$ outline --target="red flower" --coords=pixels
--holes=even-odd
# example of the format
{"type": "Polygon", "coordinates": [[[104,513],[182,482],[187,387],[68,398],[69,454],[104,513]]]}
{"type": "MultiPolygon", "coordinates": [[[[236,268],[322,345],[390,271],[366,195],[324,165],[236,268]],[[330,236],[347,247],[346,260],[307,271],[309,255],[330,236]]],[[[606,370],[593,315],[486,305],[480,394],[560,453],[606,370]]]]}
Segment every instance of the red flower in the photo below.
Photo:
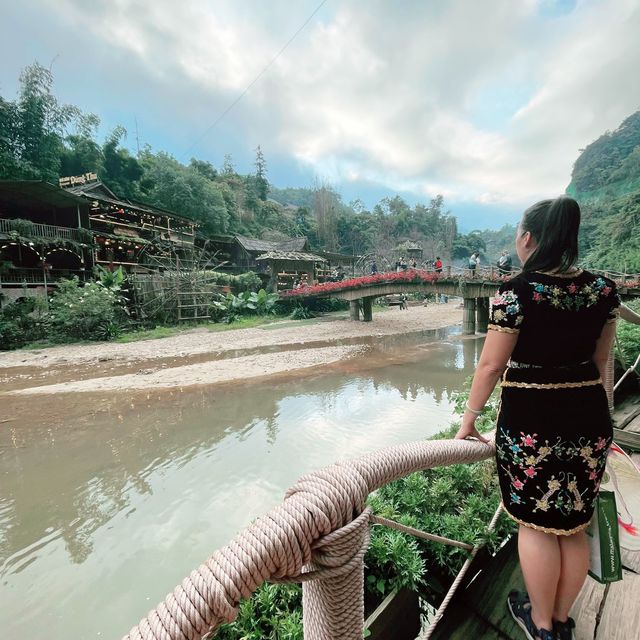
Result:
{"type": "Polygon", "coordinates": [[[520,480],[516,478],[516,479],[513,480],[512,483],[515,489],[519,490],[523,488],[524,487],[524,483],[520,480]]]}
{"type": "Polygon", "coordinates": [[[537,476],[536,470],[532,467],[528,467],[524,472],[529,478],[534,477],[536,474],[537,476]]]}

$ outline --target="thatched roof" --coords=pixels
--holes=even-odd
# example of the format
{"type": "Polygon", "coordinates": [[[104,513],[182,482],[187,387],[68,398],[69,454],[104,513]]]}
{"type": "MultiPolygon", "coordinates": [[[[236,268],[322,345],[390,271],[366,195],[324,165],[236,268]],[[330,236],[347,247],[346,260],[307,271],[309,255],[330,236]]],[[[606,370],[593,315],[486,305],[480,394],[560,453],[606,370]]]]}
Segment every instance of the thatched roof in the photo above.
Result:
{"type": "Polygon", "coordinates": [[[289,251],[271,250],[257,257],[256,260],[271,260],[288,261],[311,262],[326,262],[325,259],[317,255],[311,253],[295,251],[289,251]]]}
{"type": "Polygon", "coordinates": [[[394,251],[399,251],[418,250],[422,251],[423,247],[420,243],[413,241],[409,240],[399,244],[395,247],[394,251]]]}
{"type": "Polygon", "coordinates": [[[240,235],[236,235],[236,239],[246,251],[251,252],[284,251],[300,251],[304,249],[307,243],[307,238],[303,236],[285,240],[275,241],[265,240],[250,238],[240,235]]]}

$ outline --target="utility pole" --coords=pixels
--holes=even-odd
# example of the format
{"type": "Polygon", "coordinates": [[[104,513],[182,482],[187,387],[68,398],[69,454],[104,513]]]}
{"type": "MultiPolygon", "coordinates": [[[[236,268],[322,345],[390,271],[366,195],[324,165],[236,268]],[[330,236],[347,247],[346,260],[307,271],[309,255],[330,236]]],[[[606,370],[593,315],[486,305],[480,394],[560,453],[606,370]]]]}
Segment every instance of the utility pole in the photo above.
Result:
{"type": "Polygon", "coordinates": [[[135,132],[137,151],[137,155],[139,158],[140,152],[139,140],[138,127],[137,118],[134,114],[135,132]]]}

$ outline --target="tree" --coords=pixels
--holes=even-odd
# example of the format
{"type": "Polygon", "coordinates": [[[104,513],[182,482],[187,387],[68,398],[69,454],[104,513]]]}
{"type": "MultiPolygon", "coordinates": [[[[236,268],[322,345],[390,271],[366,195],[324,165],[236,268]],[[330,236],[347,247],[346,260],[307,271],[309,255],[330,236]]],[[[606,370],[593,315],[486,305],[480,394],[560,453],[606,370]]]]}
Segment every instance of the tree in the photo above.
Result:
{"type": "Polygon", "coordinates": [[[137,159],[131,156],[128,150],[120,146],[120,141],[126,137],[127,133],[123,126],[117,126],[107,138],[102,148],[103,164],[101,178],[113,191],[122,197],[137,197],[139,191],[138,182],[143,177],[143,169],[137,159]]]}
{"type": "Polygon", "coordinates": [[[269,188],[269,184],[266,178],[266,162],[262,151],[259,144],[256,150],[255,168],[256,166],[255,183],[256,195],[263,202],[267,200],[269,188]]]}
{"type": "Polygon", "coordinates": [[[35,63],[24,69],[19,78],[19,94],[16,102],[10,102],[0,98],[0,175],[5,178],[40,179],[56,183],[59,176],[61,157],[64,151],[64,139],[71,124],[78,121],[82,112],[76,107],[60,104],[52,93],[53,77],[51,71],[35,63]]]}
{"type": "Polygon", "coordinates": [[[226,233],[229,227],[229,217],[223,194],[217,184],[202,175],[201,171],[192,165],[186,167],[168,154],[161,152],[154,154],[147,148],[141,155],[140,161],[144,176],[140,186],[144,198],[151,203],[179,213],[201,224],[204,235],[226,233]]]}
{"type": "Polygon", "coordinates": [[[17,109],[17,105],[13,102],[6,101],[0,96],[0,178],[7,179],[17,179],[21,177],[26,173],[22,163],[18,147],[18,134],[17,132],[19,123],[17,109]]]}
{"type": "Polygon", "coordinates": [[[217,177],[217,171],[211,163],[207,161],[198,160],[195,158],[191,158],[189,167],[194,171],[210,181],[214,181],[217,177]]]}
{"type": "Polygon", "coordinates": [[[226,176],[236,175],[236,171],[231,154],[227,153],[224,157],[222,173],[226,176]]]}
{"type": "Polygon", "coordinates": [[[330,250],[336,250],[337,246],[337,212],[340,202],[338,194],[324,184],[319,184],[316,182],[314,193],[314,201],[313,208],[317,222],[318,232],[318,239],[324,246],[330,250]]]}
{"type": "Polygon", "coordinates": [[[103,157],[102,150],[95,140],[96,133],[100,122],[99,118],[92,114],[81,114],[78,119],[75,133],[67,136],[61,158],[60,175],[65,176],[79,175],[88,172],[100,173],[103,165],[103,157]]]}

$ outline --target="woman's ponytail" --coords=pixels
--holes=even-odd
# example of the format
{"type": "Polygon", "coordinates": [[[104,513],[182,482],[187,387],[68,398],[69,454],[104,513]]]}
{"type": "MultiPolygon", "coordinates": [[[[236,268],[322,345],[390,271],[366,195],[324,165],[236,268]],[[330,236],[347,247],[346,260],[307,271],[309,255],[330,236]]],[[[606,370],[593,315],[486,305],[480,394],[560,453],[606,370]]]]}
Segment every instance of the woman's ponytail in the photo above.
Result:
{"type": "Polygon", "coordinates": [[[525,211],[520,227],[521,234],[529,231],[538,244],[523,266],[523,271],[554,271],[563,272],[568,270],[576,263],[578,256],[578,233],[581,215],[578,203],[573,198],[562,196],[553,200],[545,200],[537,203],[525,211]]]}

